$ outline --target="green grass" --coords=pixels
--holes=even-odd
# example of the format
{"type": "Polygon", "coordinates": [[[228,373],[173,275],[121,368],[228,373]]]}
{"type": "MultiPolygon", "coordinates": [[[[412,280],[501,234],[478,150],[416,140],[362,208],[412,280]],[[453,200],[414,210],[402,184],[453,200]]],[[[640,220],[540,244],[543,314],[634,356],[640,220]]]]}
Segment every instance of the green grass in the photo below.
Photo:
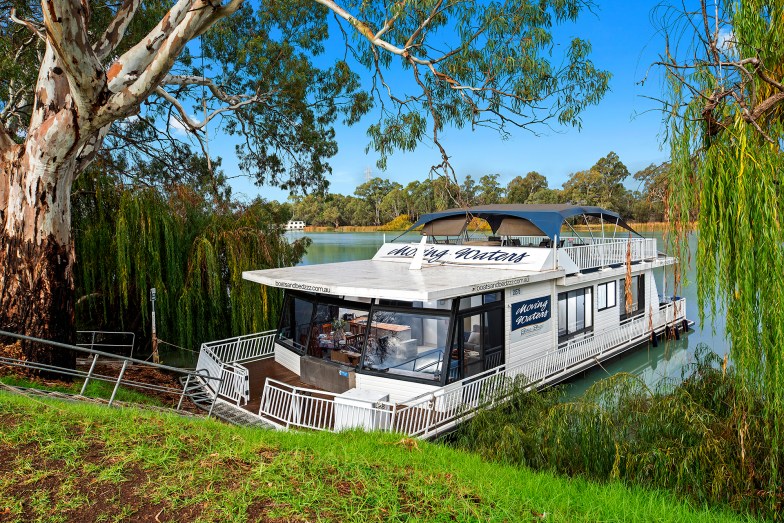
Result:
{"type": "MultiPolygon", "coordinates": [[[[75,394],[80,392],[83,384],[83,380],[75,380],[68,385],[60,383],[48,385],[40,380],[33,380],[19,376],[9,375],[0,377],[0,383],[20,387],[31,388],[75,394]]],[[[157,399],[131,388],[121,386],[118,390],[115,400],[125,402],[140,403],[149,405],[162,406],[162,403],[157,399]]],[[[100,381],[93,378],[88,384],[84,394],[85,397],[109,399],[114,389],[114,382],[100,381]]]]}
{"type": "Polygon", "coordinates": [[[231,427],[212,420],[194,420],[139,411],[25,398],[2,392],[0,396],[0,521],[258,521],[512,521],[639,521],[643,522],[720,521],[752,521],[730,514],[691,505],[662,492],[630,488],[618,483],[600,484],[486,462],[475,455],[426,442],[416,442],[416,446],[394,434],[277,432],[231,427]]]}

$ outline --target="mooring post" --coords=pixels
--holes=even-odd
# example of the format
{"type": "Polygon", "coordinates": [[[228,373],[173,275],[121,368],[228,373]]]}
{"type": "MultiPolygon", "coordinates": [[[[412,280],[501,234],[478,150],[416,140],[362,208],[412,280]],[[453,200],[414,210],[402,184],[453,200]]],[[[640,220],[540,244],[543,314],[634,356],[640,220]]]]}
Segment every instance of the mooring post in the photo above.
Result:
{"type": "Polygon", "coordinates": [[[151,323],[152,325],[152,354],[153,362],[157,364],[160,363],[159,355],[158,350],[158,343],[156,329],[155,300],[156,302],[156,289],[151,287],[150,292],[150,299],[152,306],[152,319],[151,323]]]}

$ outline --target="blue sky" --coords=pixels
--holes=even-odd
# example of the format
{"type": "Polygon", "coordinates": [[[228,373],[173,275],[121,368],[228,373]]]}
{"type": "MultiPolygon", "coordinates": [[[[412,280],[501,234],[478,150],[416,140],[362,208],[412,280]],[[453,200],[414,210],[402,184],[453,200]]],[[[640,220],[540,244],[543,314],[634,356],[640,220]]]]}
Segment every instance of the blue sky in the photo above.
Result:
{"type": "MultiPolygon", "coordinates": [[[[667,150],[661,146],[663,129],[658,103],[645,97],[660,98],[662,90],[661,71],[652,65],[663,49],[663,42],[652,23],[654,2],[598,1],[593,13],[585,12],[576,23],[558,27],[555,32],[556,43],[577,36],[590,40],[593,47],[592,58],[597,67],[608,70],[613,74],[610,84],[611,90],[600,103],[584,112],[582,129],[557,127],[552,130],[541,127],[537,136],[526,130],[515,130],[509,139],[503,141],[497,133],[489,130],[472,131],[468,129],[446,132],[442,136],[459,180],[470,174],[475,180],[485,174],[498,173],[504,186],[515,176],[537,171],[547,177],[550,187],[559,189],[572,172],[588,168],[610,151],[615,151],[632,173],[653,162],[658,163],[667,159],[667,150]],[[647,76],[645,85],[638,85],[647,76]]],[[[396,181],[404,185],[410,181],[427,179],[430,165],[439,161],[438,152],[427,142],[411,153],[396,152],[389,160],[387,170],[382,172],[375,167],[377,155],[364,152],[368,141],[364,131],[373,118],[368,117],[353,128],[337,128],[338,154],[330,160],[333,170],[330,192],[352,194],[355,187],[364,181],[366,168],[372,168],[372,175],[396,181]]],[[[257,196],[285,201],[288,193],[269,187],[257,187],[245,177],[232,180],[235,195],[249,200],[257,196]]],[[[213,136],[212,154],[222,156],[224,171],[229,175],[236,174],[236,161],[231,144],[213,136]]]]}

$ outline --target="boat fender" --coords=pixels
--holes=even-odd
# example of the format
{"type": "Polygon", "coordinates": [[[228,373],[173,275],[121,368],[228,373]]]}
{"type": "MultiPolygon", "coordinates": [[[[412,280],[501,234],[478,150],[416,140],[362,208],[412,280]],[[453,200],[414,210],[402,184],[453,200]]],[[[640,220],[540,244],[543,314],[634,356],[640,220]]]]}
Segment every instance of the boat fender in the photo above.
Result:
{"type": "Polygon", "coordinates": [[[688,320],[684,318],[681,323],[683,332],[685,333],[689,331],[689,327],[688,320]]]}
{"type": "Polygon", "coordinates": [[[651,334],[651,342],[653,347],[657,347],[658,345],[658,337],[655,331],[652,331],[651,334]]]}
{"type": "Polygon", "coordinates": [[[680,335],[679,330],[677,325],[673,325],[673,329],[674,335],[676,340],[680,340],[680,335]]]}

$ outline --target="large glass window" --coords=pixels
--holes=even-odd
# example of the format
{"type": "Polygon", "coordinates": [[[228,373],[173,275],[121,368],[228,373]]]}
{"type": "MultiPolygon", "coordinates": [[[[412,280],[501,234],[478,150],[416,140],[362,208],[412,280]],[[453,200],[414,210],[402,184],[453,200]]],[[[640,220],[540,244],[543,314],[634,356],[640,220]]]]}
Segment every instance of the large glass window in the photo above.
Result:
{"type": "Polygon", "coordinates": [[[582,333],[589,331],[593,329],[593,319],[592,314],[593,310],[592,293],[592,289],[589,287],[558,294],[558,327],[559,341],[565,340],[582,333]]]}
{"type": "Polygon", "coordinates": [[[472,308],[479,307],[483,305],[502,301],[502,292],[492,292],[490,293],[480,294],[463,298],[460,301],[460,310],[464,310],[472,308]]]}
{"type": "Polygon", "coordinates": [[[362,318],[366,318],[369,311],[368,304],[324,296],[287,293],[284,304],[277,341],[299,353],[331,360],[341,364],[357,365],[365,338],[362,318]]]}
{"type": "Polygon", "coordinates": [[[448,332],[449,316],[430,313],[424,310],[415,312],[375,309],[366,326],[367,339],[362,366],[365,370],[387,373],[390,377],[399,376],[437,382],[441,382],[448,332]]]}
{"type": "Polygon", "coordinates": [[[306,298],[291,294],[287,294],[284,301],[284,305],[281,320],[281,325],[278,332],[278,341],[299,352],[304,352],[308,345],[308,340],[310,333],[314,307],[314,303],[306,298]]]}
{"type": "Polygon", "coordinates": [[[627,303],[625,287],[625,279],[619,280],[618,290],[619,300],[622,305],[620,318],[625,319],[643,313],[645,309],[645,284],[644,275],[640,275],[632,276],[631,281],[631,303],[627,303]]]}

